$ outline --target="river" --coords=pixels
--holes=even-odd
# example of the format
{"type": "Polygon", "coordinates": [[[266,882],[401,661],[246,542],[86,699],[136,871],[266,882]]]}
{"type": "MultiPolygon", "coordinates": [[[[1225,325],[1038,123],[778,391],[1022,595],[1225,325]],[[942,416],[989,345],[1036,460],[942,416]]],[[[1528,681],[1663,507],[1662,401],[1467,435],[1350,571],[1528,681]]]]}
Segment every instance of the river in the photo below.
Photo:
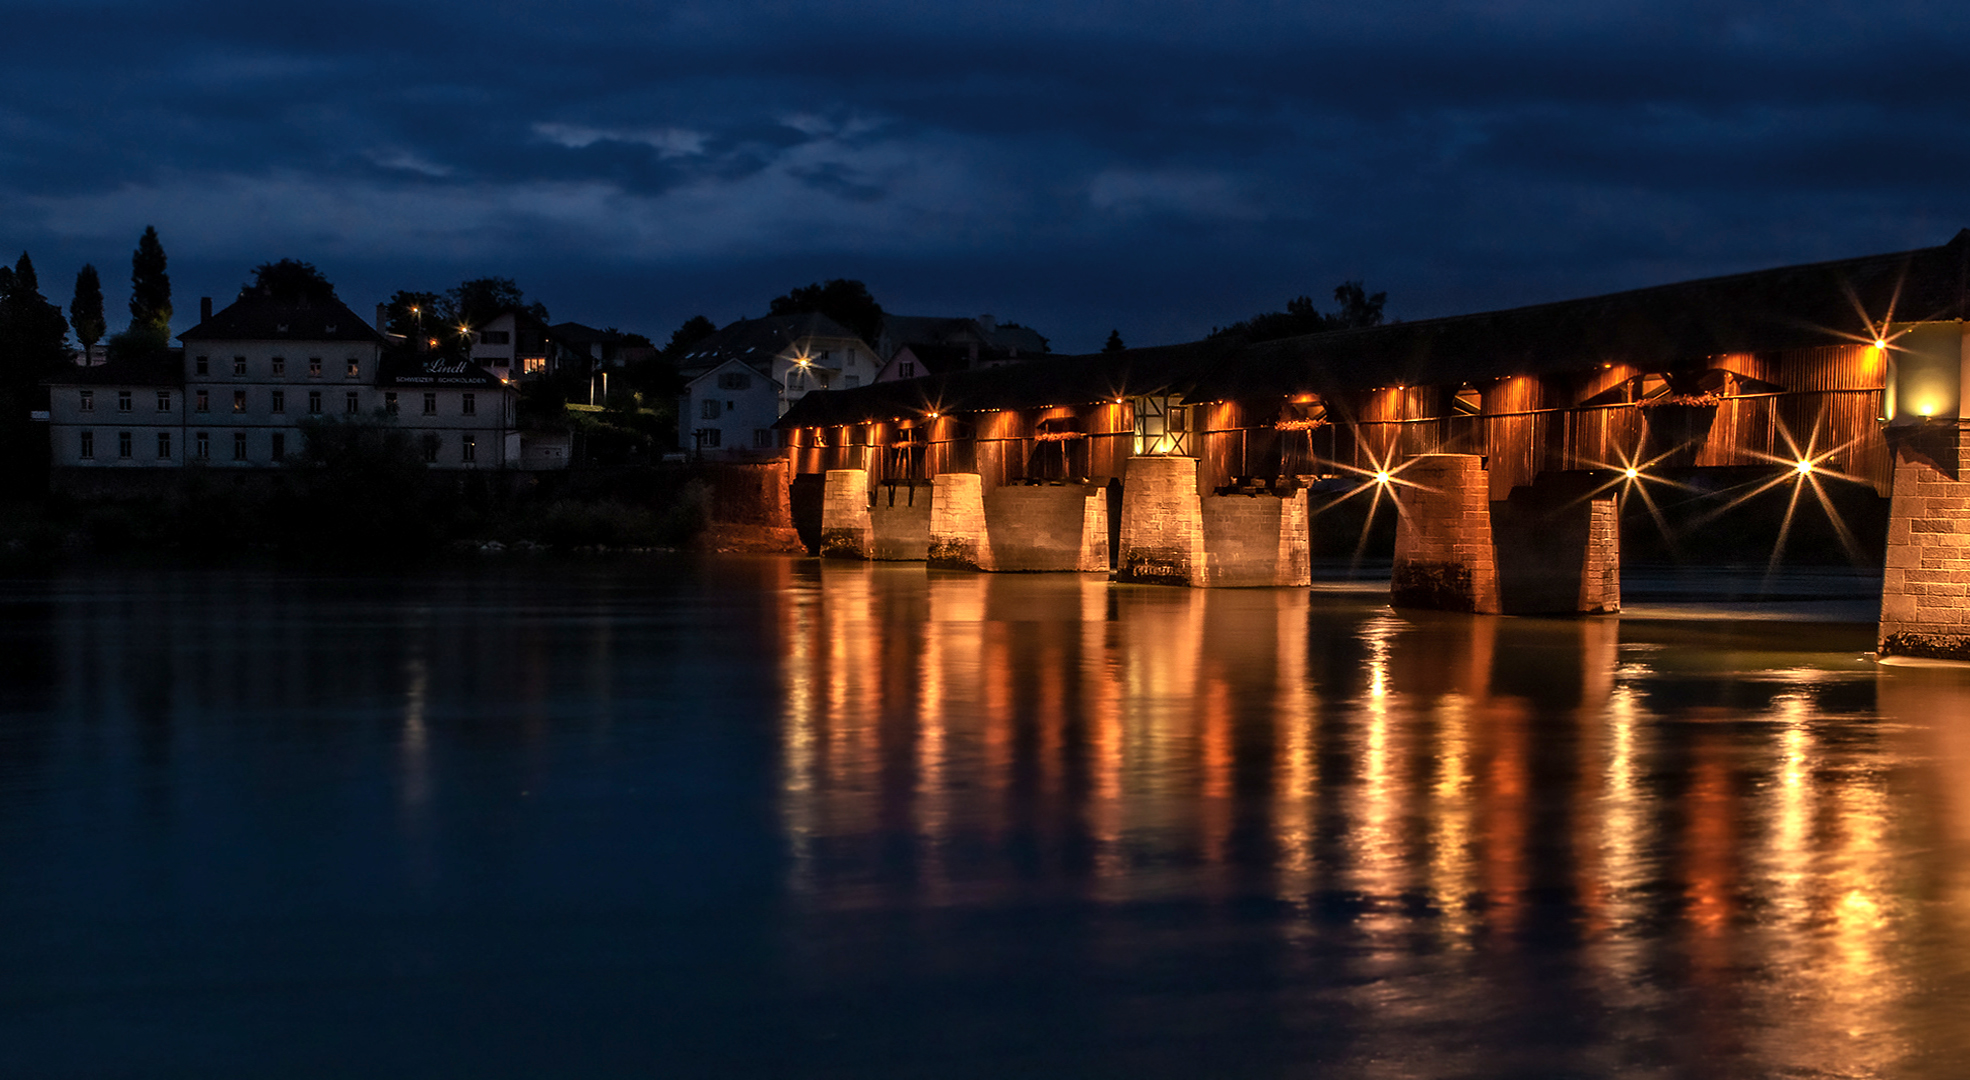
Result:
{"type": "Polygon", "coordinates": [[[1631,573],[1626,614],[1585,620],[1396,614],[1374,585],[1325,580],[1311,590],[1184,590],[1065,575],[975,575],[781,557],[671,557],[581,562],[500,556],[412,574],[104,568],[0,581],[0,1076],[699,1076],[1946,1077],[1970,1052],[1970,672],[1871,664],[1871,578],[1847,574],[1631,573]]]}

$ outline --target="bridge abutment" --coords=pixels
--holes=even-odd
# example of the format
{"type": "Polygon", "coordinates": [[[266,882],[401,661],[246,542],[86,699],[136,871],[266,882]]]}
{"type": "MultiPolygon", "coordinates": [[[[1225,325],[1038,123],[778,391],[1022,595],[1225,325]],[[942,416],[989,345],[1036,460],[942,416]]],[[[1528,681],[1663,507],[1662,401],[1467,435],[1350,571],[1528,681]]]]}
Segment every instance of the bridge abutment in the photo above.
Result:
{"type": "Polygon", "coordinates": [[[1541,473],[1530,486],[1514,488],[1507,501],[1493,505],[1492,522],[1501,609],[1506,614],[1592,614],[1617,612],[1620,607],[1619,507],[1611,490],[1602,491],[1591,472],[1541,473]]]}
{"type": "Polygon", "coordinates": [[[1141,456],[1128,459],[1124,478],[1120,553],[1115,574],[1117,581],[1181,585],[1207,585],[1205,534],[1195,458],[1168,456],[1141,456]]]}
{"type": "Polygon", "coordinates": [[[1391,589],[1391,606],[1436,610],[1494,614],[1501,612],[1500,596],[1486,473],[1477,455],[1429,454],[1412,459],[1400,474],[1401,485],[1395,490],[1402,509],[1396,540],[1391,589]]]}
{"type": "Polygon", "coordinates": [[[828,470],[825,476],[819,554],[823,557],[869,559],[875,542],[869,495],[869,473],[861,469],[828,470]]]}
{"type": "Polygon", "coordinates": [[[1933,423],[1891,431],[1895,457],[1878,639],[1879,654],[1970,661],[1970,482],[1962,479],[1962,464],[1970,447],[1970,428],[1961,423],[1933,423]]]}
{"type": "Polygon", "coordinates": [[[995,569],[986,516],[982,477],[976,473],[939,473],[933,481],[928,529],[927,560],[931,566],[956,569],[989,570],[995,569]]]}

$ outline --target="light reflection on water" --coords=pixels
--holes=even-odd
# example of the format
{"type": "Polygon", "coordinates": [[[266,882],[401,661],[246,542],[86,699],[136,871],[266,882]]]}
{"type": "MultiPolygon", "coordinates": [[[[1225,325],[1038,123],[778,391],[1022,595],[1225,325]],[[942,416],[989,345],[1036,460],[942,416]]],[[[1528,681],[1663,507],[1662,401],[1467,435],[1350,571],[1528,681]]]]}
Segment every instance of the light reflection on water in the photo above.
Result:
{"type": "Polygon", "coordinates": [[[1877,670],[1859,658],[1869,628],[1398,616],[1368,600],[1283,591],[1204,591],[1064,585],[1059,579],[946,575],[877,567],[827,567],[790,585],[818,647],[790,649],[784,825],[796,857],[790,885],[809,910],[1023,904],[1064,890],[1117,906],[1189,901],[1227,909],[1264,895],[1281,905],[1266,925],[1287,972],[1297,948],[1345,985],[1401,1072],[1510,1073],[1550,1067],[1645,1073],[1899,1075],[1936,1069],[1963,1045],[1952,1022],[1970,945],[1964,889],[1970,699],[1960,672],[1877,670]],[[1581,1044],[1555,1058],[1529,1014],[1572,1013],[1560,1029],[1581,1044]],[[824,755],[808,725],[813,693],[830,694],[824,755]],[[1529,1045],[1487,1047],[1486,1028],[1513,1033],[1529,1045]],[[906,839],[882,824],[899,811],[914,824],[906,839]]]}
{"type": "Polygon", "coordinates": [[[973,575],[780,559],[676,560],[629,564],[501,563],[420,577],[86,573],[0,589],[0,1075],[690,1074],[694,1075],[1955,1076],[1970,1043],[1970,676],[1955,670],[1877,669],[1859,659],[1872,627],[1731,616],[1552,620],[1394,614],[1371,591],[1202,591],[1113,585],[1080,576],[973,575]]]}

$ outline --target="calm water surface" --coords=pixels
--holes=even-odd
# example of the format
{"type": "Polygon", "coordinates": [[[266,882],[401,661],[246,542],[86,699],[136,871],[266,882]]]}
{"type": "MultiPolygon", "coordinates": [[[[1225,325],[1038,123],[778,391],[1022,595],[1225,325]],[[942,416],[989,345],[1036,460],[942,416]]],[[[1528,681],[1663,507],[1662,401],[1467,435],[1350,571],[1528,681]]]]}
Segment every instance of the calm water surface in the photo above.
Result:
{"type": "Polygon", "coordinates": [[[0,583],[0,1076],[598,1075],[1559,1077],[1950,1077],[1970,1063],[1970,676],[1957,670],[1877,668],[1860,658],[1873,632],[1851,580],[1798,578],[1781,604],[1697,607],[1725,578],[1667,579],[1619,620],[1397,616],[1369,588],[1215,592],[1119,586],[1073,576],[983,576],[781,559],[678,559],[588,566],[518,560],[414,577],[112,570],[0,583]]]}

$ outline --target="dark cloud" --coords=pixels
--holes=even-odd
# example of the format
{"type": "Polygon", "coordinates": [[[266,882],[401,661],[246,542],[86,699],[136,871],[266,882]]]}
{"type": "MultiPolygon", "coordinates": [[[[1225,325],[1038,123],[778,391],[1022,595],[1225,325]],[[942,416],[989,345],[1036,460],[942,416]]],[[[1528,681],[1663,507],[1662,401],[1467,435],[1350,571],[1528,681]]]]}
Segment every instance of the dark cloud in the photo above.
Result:
{"type": "Polygon", "coordinates": [[[662,333],[696,311],[731,319],[803,280],[858,275],[894,310],[991,312],[1040,326],[1064,349],[1093,349],[1114,325],[1135,343],[1183,338],[1356,276],[1390,292],[1392,312],[1412,317],[1528,302],[1779,263],[1941,242],[1969,220],[1970,108],[1953,74],[1967,19],[1943,4],[1445,3],[1382,8],[1294,3],[693,3],[573,0],[562,4],[0,4],[0,245],[32,250],[51,294],[85,260],[112,280],[144,223],[159,225],[184,292],[228,292],[254,263],[290,255],[330,268],[352,300],[489,273],[513,276],[562,316],[662,333]]]}

